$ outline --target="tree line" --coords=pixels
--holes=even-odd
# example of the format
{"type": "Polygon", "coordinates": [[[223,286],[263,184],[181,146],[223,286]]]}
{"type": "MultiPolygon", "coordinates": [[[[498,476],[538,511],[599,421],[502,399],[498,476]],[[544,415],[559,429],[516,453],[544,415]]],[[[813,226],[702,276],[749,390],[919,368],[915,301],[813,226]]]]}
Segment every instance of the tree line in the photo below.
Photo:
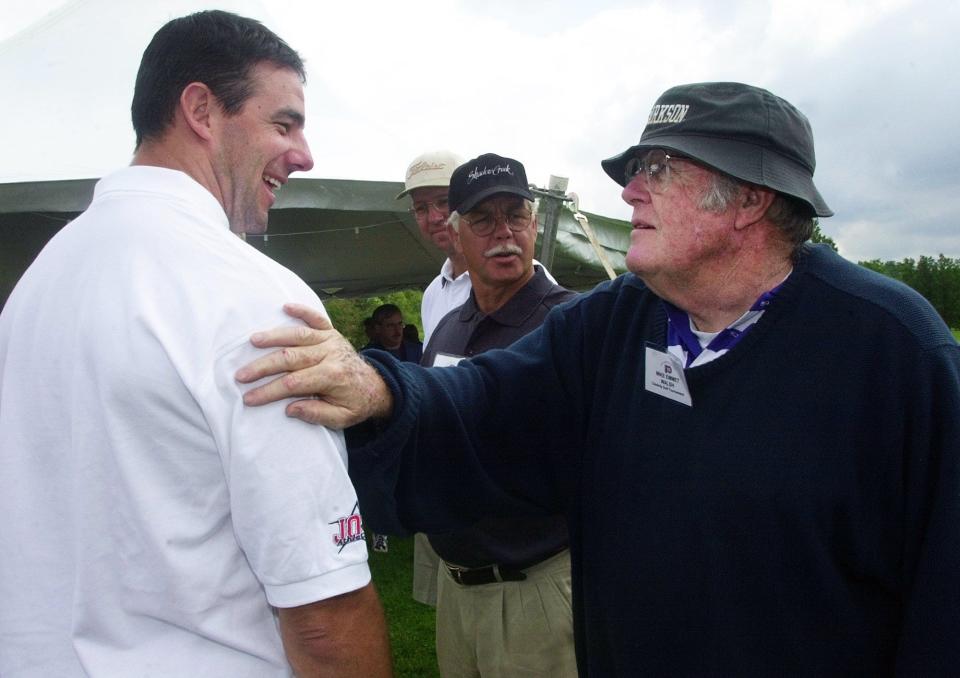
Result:
{"type": "Polygon", "coordinates": [[[914,289],[927,299],[951,328],[960,328],[960,259],[953,259],[940,254],[937,258],[922,256],[917,259],[906,258],[901,261],[882,261],[878,259],[858,262],[860,265],[901,281],[914,289]]]}

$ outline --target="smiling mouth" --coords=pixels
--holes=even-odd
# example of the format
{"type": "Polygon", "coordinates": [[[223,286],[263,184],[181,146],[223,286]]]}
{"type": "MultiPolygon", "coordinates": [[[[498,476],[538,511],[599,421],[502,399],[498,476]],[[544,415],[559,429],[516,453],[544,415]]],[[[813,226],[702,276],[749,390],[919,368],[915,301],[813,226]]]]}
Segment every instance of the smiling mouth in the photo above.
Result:
{"type": "Polygon", "coordinates": [[[270,191],[275,195],[282,188],[283,184],[281,181],[273,177],[267,175],[263,175],[263,180],[268,186],[270,191]]]}

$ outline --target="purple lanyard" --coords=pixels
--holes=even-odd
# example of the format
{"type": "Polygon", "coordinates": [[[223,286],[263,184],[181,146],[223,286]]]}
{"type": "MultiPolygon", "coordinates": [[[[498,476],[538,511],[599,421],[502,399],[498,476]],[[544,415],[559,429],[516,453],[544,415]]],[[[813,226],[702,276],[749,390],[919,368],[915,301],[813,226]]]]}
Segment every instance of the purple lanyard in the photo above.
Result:
{"type": "MultiPolygon", "coordinates": [[[[681,346],[687,355],[685,367],[689,366],[704,350],[699,340],[690,328],[690,321],[687,313],[666,301],[662,300],[668,317],[667,340],[667,346],[681,346]]],[[[721,331],[709,342],[706,349],[716,352],[732,349],[757,322],[752,322],[739,330],[736,326],[730,326],[721,331]]],[[[774,288],[762,294],[748,310],[752,311],[764,311],[769,305],[783,284],[782,283],[774,288]]]]}

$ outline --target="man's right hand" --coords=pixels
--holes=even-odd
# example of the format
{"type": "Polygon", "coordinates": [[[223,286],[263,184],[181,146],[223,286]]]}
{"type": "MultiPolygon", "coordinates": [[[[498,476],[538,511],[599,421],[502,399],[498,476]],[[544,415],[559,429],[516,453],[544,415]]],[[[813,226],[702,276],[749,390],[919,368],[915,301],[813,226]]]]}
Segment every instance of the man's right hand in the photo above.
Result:
{"type": "Polygon", "coordinates": [[[284,312],[303,321],[308,325],[283,326],[255,333],[250,341],[259,348],[282,347],[275,351],[244,366],[235,375],[238,382],[248,383],[273,375],[283,375],[244,394],[244,403],[249,406],[257,406],[292,397],[310,398],[295,401],[286,407],[287,415],[311,423],[341,430],[370,418],[387,418],[392,412],[392,395],[380,375],[358,355],[349,342],[332,327],[327,318],[319,311],[300,304],[285,304],[284,312]]]}

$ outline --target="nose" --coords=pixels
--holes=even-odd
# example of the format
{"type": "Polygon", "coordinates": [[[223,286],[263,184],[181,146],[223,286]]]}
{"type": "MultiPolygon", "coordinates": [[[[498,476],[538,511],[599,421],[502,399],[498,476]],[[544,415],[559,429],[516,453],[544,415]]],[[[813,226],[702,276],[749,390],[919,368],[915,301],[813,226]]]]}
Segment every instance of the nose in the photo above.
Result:
{"type": "Polygon", "coordinates": [[[491,215],[494,220],[494,229],[493,236],[499,238],[512,237],[514,234],[513,230],[509,227],[508,218],[506,214],[500,211],[498,211],[491,215]]]}
{"type": "Polygon", "coordinates": [[[445,211],[436,206],[433,202],[429,202],[427,206],[428,208],[428,218],[433,222],[441,222],[446,220],[450,215],[445,211]]]}
{"type": "Polygon", "coordinates": [[[645,174],[642,172],[632,178],[624,188],[621,194],[622,199],[628,204],[632,205],[636,202],[649,200],[649,192],[645,183],[645,174]]]}
{"type": "Polygon", "coordinates": [[[288,156],[288,171],[291,173],[297,171],[308,171],[314,167],[314,161],[308,143],[305,137],[302,134],[288,156]]]}

